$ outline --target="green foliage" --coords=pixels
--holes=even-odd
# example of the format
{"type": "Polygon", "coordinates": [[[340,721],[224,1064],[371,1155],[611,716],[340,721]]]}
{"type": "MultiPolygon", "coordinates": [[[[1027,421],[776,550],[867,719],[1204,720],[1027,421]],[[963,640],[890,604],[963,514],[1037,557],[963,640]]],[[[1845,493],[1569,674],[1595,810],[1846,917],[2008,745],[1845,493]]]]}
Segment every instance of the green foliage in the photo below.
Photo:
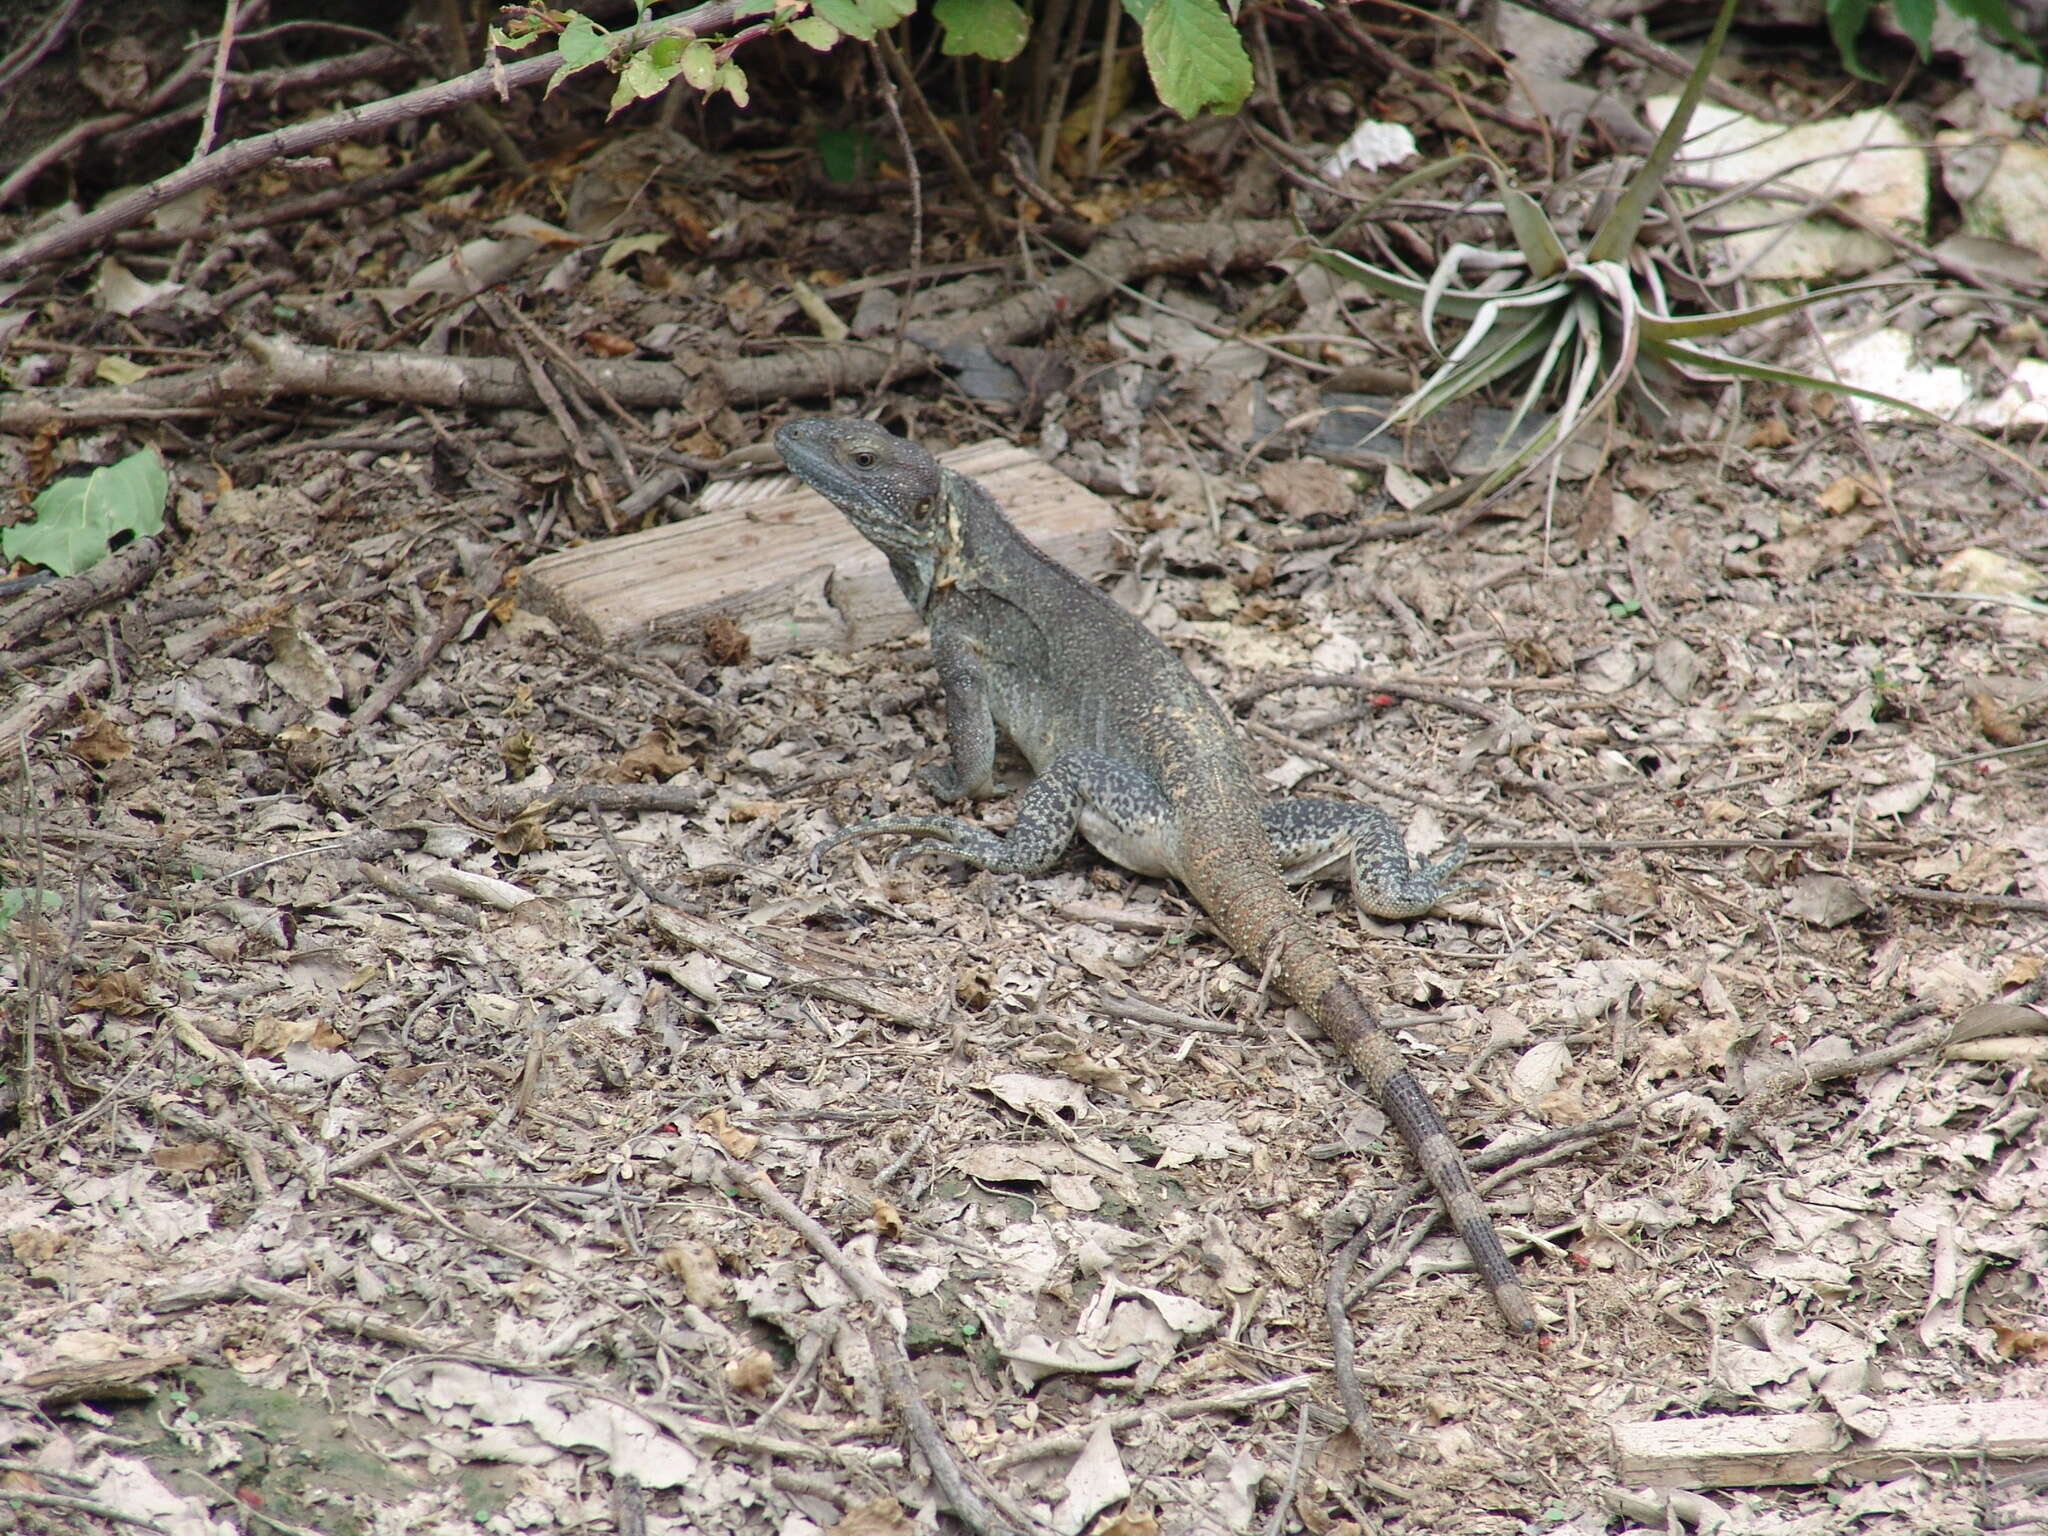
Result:
{"type": "MultiPolygon", "coordinates": [[[[1624,390],[1655,414],[1663,410],[1651,383],[1661,370],[1687,378],[1730,377],[1852,395],[1926,417],[1910,403],[1830,379],[1748,362],[1701,348],[1694,343],[1838,297],[1893,285],[1877,282],[1843,285],[1740,310],[1678,316],[1669,313],[1656,265],[1635,249],[1645,213],[1662,188],[1733,18],[1736,0],[1724,0],[1717,21],[1675,109],[1647,158],[1581,252],[1568,247],[1534,199],[1506,184],[1504,171],[1493,168],[1516,256],[1462,244],[1448,248],[1427,280],[1372,265],[1340,251],[1322,248],[1311,253],[1317,263],[1380,294],[1415,306],[1432,347],[1439,313],[1468,322],[1466,332],[1429,377],[1391,411],[1380,430],[1420,418],[1513,375],[1525,381],[1501,442],[1513,442],[1530,413],[1546,395],[1556,403],[1548,422],[1462,495],[1482,498],[1551,463],[1565,445],[1624,390]],[[1468,263],[1487,274],[1476,287],[1459,282],[1468,263]],[[1525,270],[1521,281],[1511,279],[1516,264],[1525,270]]],[[[1404,179],[1402,185],[1443,173],[1455,160],[1404,179]]]]}
{"type": "Polygon", "coordinates": [[[871,41],[880,32],[888,29],[914,12],[916,0],[811,0],[811,11],[843,33],[863,42],[871,41]]]}
{"type": "Polygon", "coordinates": [[[4,930],[26,909],[32,904],[36,905],[44,915],[54,915],[62,909],[62,899],[56,892],[32,888],[6,887],[0,889],[0,930],[4,930]]]}
{"type": "Polygon", "coordinates": [[[1233,113],[1249,95],[1253,84],[1251,61],[1233,24],[1216,0],[1124,0],[1126,10],[1140,18],[1144,56],[1160,100],[1183,118],[1193,118],[1207,109],[1233,113]]]}
{"type": "MultiPolygon", "coordinates": [[[[1862,79],[1875,81],[1880,78],[1859,61],[1857,43],[1875,6],[1875,0],[1826,0],[1825,10],[1829,28],[1845,68],[1862,79]]],[[[1954,14],[1977,23],[1982,29],[2032,60],[2039,61],[2040,51],[2013,23],[2008,0],[1939,0],[1954,14]]],[[[1929,59],[1937,0],[1893,0],[1893,19],[1916,48],[1923,62],[1929,59]]]]}
{"type": "MultiPolygon", "coordinates": [[[[561,60],[546,86],[551,93],[569,75],[602,64],[619,76],[610,104],[611,112],[664,91],[678,79],[699,92],[727,91],[743,108],[748,102],[747,77],[731,57],[741,42],[765,32],[786,32],[814,50],[828,51],[846,37],[865,44],[914,14],[919,0],[737,0],[735,19],[754,23],[732,38],[687,41],[672,34],[640,47],[580,13],[535,5],[506,5],[489,33],[491,47],[517,52],[542,39],[552,39],[561,60]]],[[[1140,23],[1144,57],[1160,101],[1189,119],[1205,111],[1235,112],[1254,85],[1251,61],[1223,0],[1121,0],[1124,9],[1140,23]]],[[[1032,17],[1017,0],[930,0],[944,53],[1004,63],[1017,58],[1030,38],[1032,17]]],[[[635,0],[643,22],[648,0],[635,0]]]]}
{"type": "Polygon", "coordinates": [[[933,13],[944,34],[942,52],[954,56],[977,56],[996,62],[1006,62],[1022,51],[1030,33],[1030,19],[1015,0],[934,0],[933,13]]]}
{"type": "MultiPolygon", "coordinates": [[[[580,13],[553,11],[544,6],[505,6],[502,13],[503,24],[489,28],[490,46],[517,52],[544,38],[553,38],[560,61],[545,90],[550,93],[573,73],[601,64],[615,64],[619,78],[608,108],[614,114],[635,101],[658,95],[678,78],[702,93],[725,90],[741,108],[749,104],[748,81],[742,69],[728,58],[733,42],[718,48],[706,40],[669,35],[658,37],[639,48],[626,48],[619,36],[580,13]]],[[[822,49],[837,42],[837,31],[816,22],[800,39],[822,49]]],[[[774,12],[776,0],[740,0],[735,13],[740,18],[774,12]]],[[[636,0],[643,21],[648,0],[636,0]]]]}
{"type": "Polygon", "coordinates": [[[879,161],[879,146],[873,136],[861,131],[824,129],[816,135],[816,149],[821,166],[828,180],[837,185],[850,185],[870,173],[879,161]]]}
{"type": "Polygon", "coordinates": [[[34,498],[32,519],[0,532],[0,552],[7,559],[42,565],[61,576],[70,576],[95,564],[108,553],[111,540],[123,531],[142,538],[161,533],[169,480],[155,449],[143,449],[115,464],[55,482],[34,498]]]}

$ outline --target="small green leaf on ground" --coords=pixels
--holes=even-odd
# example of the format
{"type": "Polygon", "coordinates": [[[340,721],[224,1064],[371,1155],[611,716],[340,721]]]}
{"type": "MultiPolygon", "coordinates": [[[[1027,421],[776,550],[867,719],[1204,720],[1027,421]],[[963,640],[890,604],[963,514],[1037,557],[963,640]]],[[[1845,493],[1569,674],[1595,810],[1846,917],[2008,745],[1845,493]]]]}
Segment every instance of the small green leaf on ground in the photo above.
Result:
{"type": "Polygon", "coordinates": [[[53,915],[62,909],[62,899],[57,893],[33,888],[7,887],[0,889],[0,930],[4,930],[22,912],[33,905],[44,915],[53,915]]]}
{"type": "Polygon", "coordinates": [[[949,56],[973,55],[1004,63],[1018,55],[1028,38],[1029,18],[1015,0],[936,0],[932,11],[944,32],[942,51],[949,56]]]}
{"type": "Polygon", "coordinates": [[[1251,61],[1236,30],[1216,0],[1150,0],[1142,25],[1144,55],[1161,102],[1186,119],[1211,108],[1232,112],[1249,96],[1253,82],[1251,61]]]}
{"type": "Polygon", "coordinates": [[[879,160],[878,147],[872,136],[860,131],[820,129],[816,137],[816,150],[825,176],[836,185],[848,185],[870,173],[879,160]]]}
{"type": "Polygon", "coordinates": [[[53,483],[33,500],[34,518],[0,532],[0,555],[44,566],[60,576],[72,575],[104,558],[113,537],[124,532],[147,538],[161,532],[169,479],[154,449],[143,449],[115,464],[53,483]]]}

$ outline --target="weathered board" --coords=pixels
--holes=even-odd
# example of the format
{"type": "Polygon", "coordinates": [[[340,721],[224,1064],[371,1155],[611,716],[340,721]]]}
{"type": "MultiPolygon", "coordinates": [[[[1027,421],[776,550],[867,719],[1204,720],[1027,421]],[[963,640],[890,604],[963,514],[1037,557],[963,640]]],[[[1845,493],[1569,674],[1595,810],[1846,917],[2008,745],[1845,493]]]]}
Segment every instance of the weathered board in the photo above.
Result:
{"type": "Polygon", "coordinates": [[[1864,1480],[1892,1478],[1917,1468],[1959,1465],[1975,1478],[2048,1465],[2048,1400],[2013,1398],[1979,1402],[1873,1403],[1871,1407],[1883,1427],[1870,1435],[1856,1435],[1837,1415],[1819,1412],[1665,1420],[1611,1424],[1612,1459],[1618,1479],[1626,1486],[1677,1487],[1761,1486],[1824,1481],[1831,1477],[1864,1480]]]}
{"type": "MultiPolygon", "coordinates": [[[[589,642],[628,651],[699,633],[707,621],[723,615],[748,635],[757,659],[794,649],[850,650],[910,633],[916,624],[882,557],[831,504],[788,475],[767,479],[715,483],[700,500],[701,515],[686,521],[550,554],[526,566],[520,585],[521,601],[589,642]]],[[[982,482],[1023,532],[1054,558],[1092,580],[1107,569],[1118,523],[1110,504],[1017,445],[991,440],[940,455],[943,463],[982,482]]]]}

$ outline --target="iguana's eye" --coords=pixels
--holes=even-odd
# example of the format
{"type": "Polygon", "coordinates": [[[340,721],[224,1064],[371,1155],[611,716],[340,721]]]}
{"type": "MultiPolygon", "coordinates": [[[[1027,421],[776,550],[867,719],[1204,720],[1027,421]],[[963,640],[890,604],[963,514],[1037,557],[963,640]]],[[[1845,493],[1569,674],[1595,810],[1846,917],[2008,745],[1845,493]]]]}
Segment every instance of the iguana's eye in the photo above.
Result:
{"type": "Polygon", "coordinates": [[[862,469],[872,469],[879,461],[879,455],[872,449],[862,448],[851,451],[850,458],[856,467],[862,469]]]}

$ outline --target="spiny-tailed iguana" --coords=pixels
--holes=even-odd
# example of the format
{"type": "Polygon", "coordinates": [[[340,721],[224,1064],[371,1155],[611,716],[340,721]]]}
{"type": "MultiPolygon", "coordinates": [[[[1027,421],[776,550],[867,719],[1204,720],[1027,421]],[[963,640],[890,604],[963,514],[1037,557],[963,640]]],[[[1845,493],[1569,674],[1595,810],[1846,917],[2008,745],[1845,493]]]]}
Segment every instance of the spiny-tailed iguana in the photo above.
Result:
{"type": "Polygon", "coordinates": [[[1028,543],[978,482],[940,465],[927,451],[865,420],[811,417],[782,425],[774,442],[788,469],[841,510],[886,555],[901,590],[926,623],[944,696],[951,761],[923,776],[944,803],[991,796],[998,727],[1021,749],[1037,776],[1017,798],[1014,824],[1006,836],[949,816],[897,816],[860,823],[819,844],[812,862],[843,842],[890,832],[918,837],[902,853],[943,852],[995,873],[1040,873],[1058,861],[1077,830],[1106,857],[1143,875],[1171,875],[1191,892],[1238,955],[1292,998],[1342,1050],[1416,1154],[1511,1328],[1534,1331],[1533,1310],[1435,1108],[1288,890],[1286,880],[1349,863],[1357,902],[1378,917],[1420,916],[1439,899],[1464,855],[1462,843],[1437,863],[1411,867],[1398,830],[1380,811],[1340,802],[1265,798],[1251,774],[1231,720],[1170,650],[1115,602],[1028,543]]]}

